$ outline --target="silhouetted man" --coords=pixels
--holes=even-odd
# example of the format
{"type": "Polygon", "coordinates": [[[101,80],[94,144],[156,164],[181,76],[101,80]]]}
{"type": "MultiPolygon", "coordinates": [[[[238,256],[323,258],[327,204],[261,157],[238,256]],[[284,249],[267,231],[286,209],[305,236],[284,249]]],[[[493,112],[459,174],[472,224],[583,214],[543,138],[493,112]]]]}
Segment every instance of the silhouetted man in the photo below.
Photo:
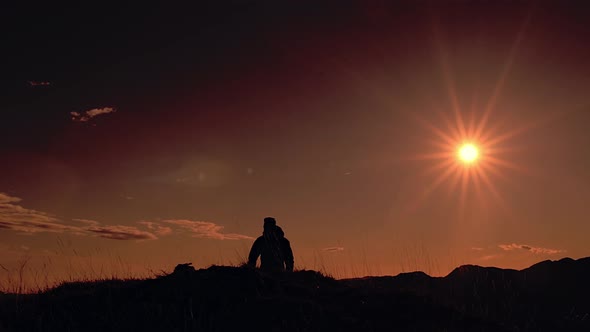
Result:
{"type": "Polygon", "coordinates": [[[275,230],[280,245],[281,251],[283,255],[286,271],[291,272],[293,271],[294,263],[294,259],[292,251],[289,240],[284,237],[284,233],[281,227],[277,226],[275,230]]]}
{"type": "Polygon", "coordinates": [[[276,225],[276,220],[271,217],[264,218],[264,228],[263,235],[256,239],[249,254],[248,265],[255,267],[259,255],[261,259],[260,268],[265,271],[272,272],[278,272],[287,271],[292,272],[294,263],[293,254],[290,246],[290,242],[285,238],[282,229],[276,225]]]}

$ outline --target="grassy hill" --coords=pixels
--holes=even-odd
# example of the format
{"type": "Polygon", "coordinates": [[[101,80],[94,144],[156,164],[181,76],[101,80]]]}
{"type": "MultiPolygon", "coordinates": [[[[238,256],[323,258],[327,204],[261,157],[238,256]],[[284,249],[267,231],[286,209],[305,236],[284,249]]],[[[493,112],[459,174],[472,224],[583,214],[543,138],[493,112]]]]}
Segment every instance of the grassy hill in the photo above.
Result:
{"type": "Polygon", "coordinates": [[[152,279],[138,280],[114,280],[66,283],[40,294],[0,294],[0,331],[234,331],[238,330],[279,331],[590,331],[590,257],[578,260],[566,259],[542,262],[520,271],[467,265],[459,267],[445,277],[435,278],[420,272],[407,273],[392,277],[371,277],[336,280],[314,271],[299,271],[287,274],[268,274],[246,267],[213,266],[207,269],[179,271],[152,279]]]}

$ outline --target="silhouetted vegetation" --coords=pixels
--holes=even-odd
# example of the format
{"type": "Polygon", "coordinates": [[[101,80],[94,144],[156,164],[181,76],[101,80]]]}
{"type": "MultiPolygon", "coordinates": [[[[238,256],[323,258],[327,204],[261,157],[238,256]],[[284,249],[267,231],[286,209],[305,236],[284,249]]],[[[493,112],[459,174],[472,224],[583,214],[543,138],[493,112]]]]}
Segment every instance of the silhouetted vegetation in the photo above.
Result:
{"type": "Polygon", "coordinates": [[[463,265],[442,278],[434,278],[420,272],[407,273],[392,277],[371,277],[337,280],[313,271],[298,271],[291,273],[265,273],[247,266],[237,267],[215,266],[195,271],[190,265],[181,265],[173,273],[146,280],[109,280],[93,282],[70,282],[38,294],[0,294],[0,331],[286,331],[590,331],[590,258],[576,260],[544,261],[521,271],[463,265]]]}

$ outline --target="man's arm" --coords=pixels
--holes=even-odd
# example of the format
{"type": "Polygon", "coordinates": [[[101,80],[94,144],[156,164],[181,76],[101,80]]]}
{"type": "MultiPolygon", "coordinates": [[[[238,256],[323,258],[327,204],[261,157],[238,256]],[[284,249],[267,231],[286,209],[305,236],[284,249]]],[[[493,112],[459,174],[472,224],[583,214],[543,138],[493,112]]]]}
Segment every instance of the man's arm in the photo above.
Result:
{"type": "Polygon", "coordinates": [[[291,272],[293,271],[294,265],[294,260],[293,253],[291,248],[290,243],[286,238],[284,238],[283,243],[283,256],[285,260],[286,270],[286,271],[291,272]]]}
{"type": "Polygon", "coordinates": [[[252,267],[256,267],[256,262],[258,258],[258,257],[261,253],[261,249],[260,238],[258,238],[254,242],[250,251],[247,264],[252,267]]]}

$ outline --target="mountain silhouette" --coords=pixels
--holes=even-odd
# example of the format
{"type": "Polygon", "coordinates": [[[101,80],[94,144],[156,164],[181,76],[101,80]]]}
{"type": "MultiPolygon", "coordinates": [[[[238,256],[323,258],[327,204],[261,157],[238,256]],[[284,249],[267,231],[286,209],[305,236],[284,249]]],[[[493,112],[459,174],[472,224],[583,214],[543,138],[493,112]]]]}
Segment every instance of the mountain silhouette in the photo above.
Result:
{"type": "Polygon", "coordinates": [[[576,260],[565,258],[558,261],[544,261],[522,270],[504,269],[471,265],[460,266],[444,277],[430,277],[422,273],[401,274],[394,277],[371,277],[342,280],[352,286],[365,288],[396,289],[430,297],[437,302],[477,317],[485,317],[512,331],[590,331],[590,257],[576,260]]]}
{"type": "Polygon", "coordinates": [[[521,271],[471,265],[460,266],[444,277],[431,277],[422,272],[403,273],[396,276],[370,277],[336,280],[314,271],[304,270],[291,273],[265,273],[247,266],[235,267],[217,266],[196,270],[188,264],[179,264],[173,273],[146,280],[110,280],[90,282],[70,282],[38,294],[0,294],[0,331],[234,331],[238,330],[275,331],[590,331],[590,257],[576,260],[567,258],[557,261],[543,261],[521,271]]]}

